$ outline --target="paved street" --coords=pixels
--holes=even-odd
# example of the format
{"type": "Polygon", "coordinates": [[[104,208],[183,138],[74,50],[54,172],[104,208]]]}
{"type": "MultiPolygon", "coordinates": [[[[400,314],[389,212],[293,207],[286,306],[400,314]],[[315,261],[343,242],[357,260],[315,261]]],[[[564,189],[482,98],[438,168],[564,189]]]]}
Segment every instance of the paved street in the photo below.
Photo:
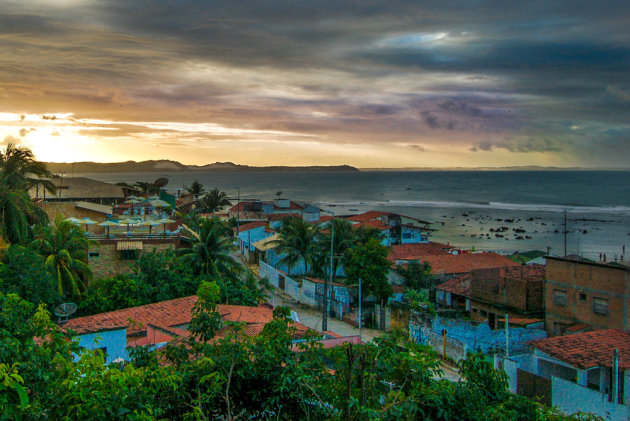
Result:
{"type": "MultiPolygon", "coordinates": [[[[290,308],[296,312],[301,323],[311,328],[321,331],[322,323],[322,312],[304,306],[298,303],[289,296],[274,289],[270,294],[268,301],[274,306],[278,306],[282,305],[290,308]]],[[[328,330],[342,336],[352,336],[359,335],[359,329],[343,321],[330,317],[328,319],[328,330]]],[[[361,334],[363,341],[368,342],[383,332],[378,330],[363,328],[361,334]]]]}

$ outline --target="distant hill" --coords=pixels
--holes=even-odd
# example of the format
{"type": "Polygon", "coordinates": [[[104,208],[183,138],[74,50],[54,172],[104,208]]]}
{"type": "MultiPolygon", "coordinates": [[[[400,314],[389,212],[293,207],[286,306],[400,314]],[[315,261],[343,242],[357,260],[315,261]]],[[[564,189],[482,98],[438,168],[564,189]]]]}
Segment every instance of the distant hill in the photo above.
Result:
{"type": "Polygon", "coordinates": [[[73,163],[46,163],[47,168],[54,173],[58,173],[62,171],[66,173],[90,173],[113,172],[117,173],[138,172],[174,172],[193,171],[216,172],[260,172],[265,171],[271,172],[288,171],[292,172],[341,171],[360,171],[356,168],[348,165],[332,166],[278,166],[256,167],[252,166],[235,164],[231,162],[218,162],[201,166],[193,165],[184,165],[179,162],[170,160],[150,160],[138,162],[131,161],[112,163],[79,162],[73,163]]]}

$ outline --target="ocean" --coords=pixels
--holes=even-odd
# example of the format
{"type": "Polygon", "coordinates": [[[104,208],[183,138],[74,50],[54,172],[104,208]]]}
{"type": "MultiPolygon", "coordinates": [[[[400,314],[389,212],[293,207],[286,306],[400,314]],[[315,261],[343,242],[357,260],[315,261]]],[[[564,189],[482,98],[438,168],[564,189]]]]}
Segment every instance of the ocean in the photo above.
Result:
{"type": "Polygon", "coordinates": [[[357,172],[262,172],[228,173],[207,172],[99,173],[80,175],[108,182],[152,181],[163,176],[169,177],[168,190],[173,193],[198,179],[207,190],[219,188],[235,199],[240,192],[240,200],[255,199],[271,200],[281,191],[282,197],[311,203],[337,215],[346,215],[371,210],[387,210],[432,222],[435,229],[431,239],[462,247],[507,252],[551,249],[552,254],[564,255],[564,221],[566,212],[566,246],[568,254],[575,253],[597,260],[602,252],[609,261],[622,257],[626,244],[630,247],[630,171],[362,171],[357,172]]]}

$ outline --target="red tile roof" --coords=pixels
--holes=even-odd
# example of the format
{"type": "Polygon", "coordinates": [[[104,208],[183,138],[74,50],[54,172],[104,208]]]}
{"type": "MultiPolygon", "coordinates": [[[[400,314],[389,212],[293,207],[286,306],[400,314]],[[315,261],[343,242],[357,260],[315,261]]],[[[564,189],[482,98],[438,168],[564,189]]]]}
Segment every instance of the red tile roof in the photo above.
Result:
{"type": "Polygon", "coordinates": [[[427,255],[446,255],[451,254],[447,251],[455,248],[452,246],[434,242],[429,242],[427,243],[409,244],[397,245],[391,246],[388,258],[391,262],[395,262],[398,260],[416,260],[427,255]]]}
{"type": "MultiPolygon", "coordinates": [[[[535,318],[525,318],[509,317],[509,324],[511,325],[526,326],[532,324],[541,323],[545,320],[541,319],[535,318]]],[[[499,322],[505,323],[505,318],[501,318],[496,320],[499,322]]]]}
{"type": "Polygon", "coordinates": [[[322,216],[321,215],[320,219],[310,222],[313,224],[318,224],[326,222],[332,219],[332,216],[326,215],[322,216]]]}
{"type": "Polygon", "coordinates": [[[470,274],[466,274],[461,276],[455,277],[437,286],[436,289],[445,291],[456,295],[463,296],[467,297],[471,295],[471,278],[470,274]]]}
{"type": "Polygon", "coordinates": [[[389,212],[375,211],[369,211],[367,212],[351,216],[347,218],[346,219],[353,222],[364,222],[372,220],[378,218],[382,217],[381,216],[389,214],[389,212]]]}
{"type": "Polygon", "coordinates": [[[245,224],[241,225],[237,227],[233,227],[232,230],[235,232],[244,232],[253,229],[265,226],[268,223],[264,221],[255,221],[245,224]]]}
{"type": "Polygon", "coordinates": [[[507,258],[496,253],[487,252],[483,253],[463,254],[428,255],[417,258],[421,263],[426,262],[431,266],[433,274],[443,273],[446,274],[463,274],[475,269],[480,269],[497,267],[518,266],[519,264],[507,258]]]}
{"type": "MultiPolygon", "coordinates": [[[[303,278],[311,282],[319,284],[323,284],[330,281],[326,280],[319,279],[317,278],[305,277],[303,278]]],[[[329,283],[329,286],[330,285],[347,288],[352,288],[352,286],[350,286],[340,283],[334,282],[331,284],[329,283]]]]}
{"type": "Polygon", "coordinates": [[[105,313],[71,319],[64,325],[64,328],[73,330],[79,334],[96,332],[116,327],[123,328],[128,326],[127,334],[135,334],[146,331],[146,326],[150,324],[172,326],[181,325],[190,322],[192,308],[197,300],[197,296],[190,296],[177,299],[166,301],[105,313]],[[137,323],[130,324],[130,319],[137,323]],[[136,324],[141,323],[143,326],[136,324]]]}
{"type": "Polygon", "coordinates": [[[302,215],[298,213],[277,213],[273,214],[270,214],[266,216],[267,220],[270,221],[274,221],[283,220],[289,218],[296,217],[301,219],[302,215]]]}
{"type": "Polygon", "coordinates": [[[381,230],[389,230],[392,228],[391,227],[384,225],[383,225],[381,221],[377,219],[373,220],[371,220],[357,223],[352,226],[353,228],[366,227],[375,228],[381,230]]]}
{"type": "Polygon", "coordinates": [[[612,367],[614,349],[619,349],[619,368],[624,369],[630,369],[630,333],[615,329],[606,329],[537,340],[529,343],[535,348],[557,359],[580,369],[587,369],[595,367],[612,367]]]}

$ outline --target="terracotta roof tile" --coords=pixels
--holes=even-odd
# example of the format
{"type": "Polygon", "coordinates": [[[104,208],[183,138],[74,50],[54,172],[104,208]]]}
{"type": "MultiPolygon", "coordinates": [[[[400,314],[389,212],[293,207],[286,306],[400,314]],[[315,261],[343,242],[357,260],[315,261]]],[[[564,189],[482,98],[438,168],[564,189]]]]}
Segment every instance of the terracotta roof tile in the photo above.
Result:
{"type": "Polygon", "coordinates": [[[470,274],[466,274],[461,276],[455,277],[437,286],[436,289],[445,291],[453,294],[467,297],[471,295],[471,278],[470,274]]]}
{"type": "Polygon", "coordinates": [[[238,227],[234,227],[231,229],[235,232],[239,231],[240,232],[244,232],[253,229],[265,226],[267,222],[263,221],[255,221],[245,224],[241,225],[238,227]]]}
{"type": "Polygon", "coordinates": [[[389,230],[392,228],[391,227],[384,225],[380,220],[376,219],[374,220],[364,221],[357,223],[352,226],[353,228],[366,227],[375,228],[381,230],[389,230]]]}
{"type": "Polygon", "coordinates": [[[607,329],[542,339],[530,342],[531,346],[555,358],[580,369],[587,369],[595,367],[612,367],[614,349],[619,349],[619,368],[624,369],[630,369],[630,333],[615,329],[607,329]]]}
{"type": "Polygon", "coordinates": [[[446,274],[463,274],[475,269],[481,269],[497,267],[518,266],[519,264],[507,258],[496,253],[486,252],[484,253],[462,254],[430,255],[422,256],[417,259],[421,262],[427,262],[431,266],[433,274],[443,273],[446,274]]]}
{"type": "Polygon", "coordinates": [[[449,251],[455,248],[452,246],[434,242],[430,242],[426,243],[408,244],[391,246],[388,258],[392,262],[399,260],[416,260],[424,256],[431,255],[450,255],[449,251]]]}
{"type": "Polygon", "coordinates": [[[347,218],[346,219],[353,222],[364,222],[379,218],[384,215],[386,215],[390,213],[388,212],[376,211],[370,211],[351,216],[347,218]]]}
{"type": "Polygon", "coordinates": [[[273,213],[275,214],[270,214],[266,216],[267,220],[270,221],[276,221],[281,220],[279,221],[289,218],[296,217],[301,219],[302,218],[301,214],[297,213],[273,213]]]}

